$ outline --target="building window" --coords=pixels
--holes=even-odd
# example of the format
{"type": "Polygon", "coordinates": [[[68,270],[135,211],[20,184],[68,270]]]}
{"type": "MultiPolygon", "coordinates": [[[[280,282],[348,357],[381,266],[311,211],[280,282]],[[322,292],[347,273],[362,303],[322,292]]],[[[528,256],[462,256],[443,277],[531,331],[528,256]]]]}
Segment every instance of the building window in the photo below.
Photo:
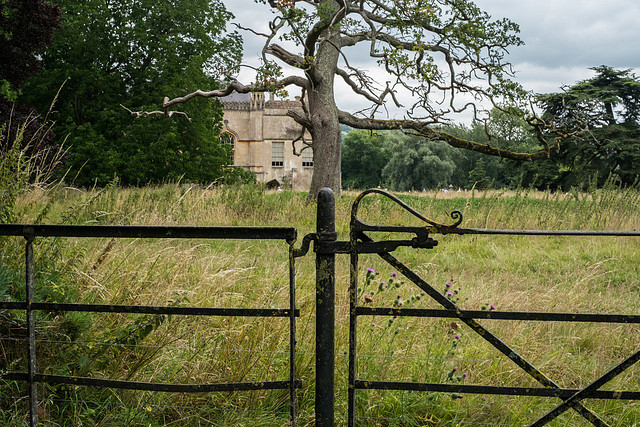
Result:
{"type": "Polygon", "coordinates": [[[222,145],[230,145],[230,155],[229,157],[231,166],[232,165],[234,165],[235,143],[235,137],[232,133],[228,132],[225,132],[221,134],[219,138],[222,145]]]}
{"type": "Polygon", "coordinates": [[[282,167],[284,164],[284,142],[272,142],[272,167],[282,167]]]}
{"type": "Polygon", "coordinates": [[[302,150],[302,166],[305,167],[313,167],[313,151],[311,147],[307,147],[302,150]]]}

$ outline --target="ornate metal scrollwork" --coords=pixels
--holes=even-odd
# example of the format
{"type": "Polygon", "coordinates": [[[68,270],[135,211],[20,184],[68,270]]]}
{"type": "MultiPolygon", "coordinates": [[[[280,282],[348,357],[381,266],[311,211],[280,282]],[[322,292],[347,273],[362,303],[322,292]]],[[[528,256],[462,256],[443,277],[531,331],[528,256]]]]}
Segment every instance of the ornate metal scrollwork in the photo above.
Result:
{"type": "Polygon", "coordinates": [[[359,194],[356,198],[352,206],[351,221],[352,230],[386,231],[379,228],[384,227],[367,224],[358,218],[357,213],[360,202],[364,197],[370,194],[379,194],[388,198],[419,219],[428,224],[427,228],[428,232],[435,233],[447,233],[458,227],[462,223],[463,217],[462,212],[455,210],[450,213],[450,217],[455,221],[451,224],[445,224],[439,223],[424,216],[395,196],[381,189],[369,189],[359,194]]]}

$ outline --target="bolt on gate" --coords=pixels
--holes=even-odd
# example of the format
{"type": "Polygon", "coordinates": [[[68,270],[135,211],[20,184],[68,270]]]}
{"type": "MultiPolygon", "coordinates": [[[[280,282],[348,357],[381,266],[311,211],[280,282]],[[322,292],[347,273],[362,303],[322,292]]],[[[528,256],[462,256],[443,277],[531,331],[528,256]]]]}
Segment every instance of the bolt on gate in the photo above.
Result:
{"type": "Polygon", "coordinates": [[[300,249],[294,249],[296,229],[283,227],[157,227],[109,226],[0,225],[0,235],[25,237],[26,300],[21,302],[0,302],[0,309],[26,310],[28,372],[2,372],[0,378],[27,382],[29,387],[30,426],[38,425],[37,383],[63,384],[173,392],[204,392],[244,390],[287,389],[289,393],[291,424],[296,422],[296,390],[303,385],[296,377],[295,356],[296,334],[295,318],[301,315],[295,307],[295,258],[306,256],[313,241],[316,258],[316,321],[315,424],[320,427],[335,425],[335,255],[350,255],[348,383],[348,426],[356,426],[356,394],[358,390],[394,390],[549,397],[562,400],[555,408],[540,416],[531,426],[545,425],[567,410],[573,409],[595,426],[608,426],[600,416],[583,405],[582,400],[586,398],[640,400],[640,392],[600,390],[602,386],[640,360],[640,349],[632,354],[583,389],[567,389],[560,386],[479,322],[484,319],[554,322],[578,322],[639,324],[640,315],[569,313],[554,313],[463,310],[390,253],[401,247],[432,249],[438,244],[433,235],[599,236],[615,236],[640,237],[640,231],[569,231],[513,230],[461,228],[462,214],[456,211],[451,214],[454,224],[441,224],[426,218],[396,197],[382,190],[372,189],[361,193],[352,204],[349,241],[339,241],[335,228],[335,203],[332,190],[324,188],[318,196],[317,231],[303,237],[300,249]],[[33,240],[38,236],[81,237],[215,239],[282,239],[289,245],[289,307],[277,309],[245,309],[82,304],[56,304],[36,301],[34,297],[33,268],[33,240]],[[209,316],[250,316],[283,317],[289,319],[289,379],[282,381],[190,385],[145,383],[41,374],[37,370],[35,310],[52,310],[209,316]],[[462,322],[542,386],[540,387],[509,387],[489,385],[442,384],[383,381],[359,377],[357,367],[358,317],[384,315],[424,318],[451,318],[462,322]],[[443,308],[431,309],[362,306],[358,304],[358,265],[362,254],[376,254],[443,308]],[[358,217],[358,209],[363,198],[375,193],[391,200],[425,224],[421,226],[368,225],[358,217]],[[368,235],[377,232],[413,235],[411,239],[376,241],[368,235]]]}

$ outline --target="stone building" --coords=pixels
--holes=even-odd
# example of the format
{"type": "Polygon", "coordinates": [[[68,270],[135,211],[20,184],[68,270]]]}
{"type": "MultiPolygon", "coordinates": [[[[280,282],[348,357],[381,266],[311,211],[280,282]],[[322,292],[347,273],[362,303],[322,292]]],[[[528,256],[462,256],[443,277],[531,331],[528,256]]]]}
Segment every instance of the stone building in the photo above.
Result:
{"type": "MultiPolygon", "coordinates": [[[[264,92],[243,94],[235,93],[219,99],[223,102],[224,124],[220,139],[222,143],[232,144],[232,165],[255,173],[257,181],[280,187],[289,186],[295,190],[308,191],[313,171],[313,156],[311,147],[304,148],[302,140],[295,142],[295,150],[299,155],[294,154],[292,142],[300,136],[301,126],[285,114],[288,110],[297,109],[302,110],[302,104],[299,100],[293,101],[274,100],[271,94],[266,101],[264,92]]],[[[311,141],[308,131],[305,135],[306,141],[311,141]]]]}

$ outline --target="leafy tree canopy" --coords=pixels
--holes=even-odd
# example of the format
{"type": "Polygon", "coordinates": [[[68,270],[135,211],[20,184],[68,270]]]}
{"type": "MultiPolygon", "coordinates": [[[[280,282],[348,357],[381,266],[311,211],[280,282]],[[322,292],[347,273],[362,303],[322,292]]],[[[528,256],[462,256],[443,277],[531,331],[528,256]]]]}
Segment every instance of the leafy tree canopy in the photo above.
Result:
{"type": "Polygon", "coordinates": [[[58,6],[51,5],[42,0],[0,0],[0,96],[4,97],[11,101],[15,100],[26,78],[37,73],[40,63],[37,53],[51,43],[54,33],[60,24],[60,10],[58,6]]]}
{"type": "Polygon", "coordinates": [[[20,148],[30,155],[36,154],[48,157],[50,153],[57,150],[53,134],[28,105],[14,103],[20,93],[26,78],[37,73],[40,67],[39,54],[44,47],[51,43],[54,33],[60,26],[60,10],[58,6],[51,5],[42,0],[0,0],[0,134],[0,151],[3,152],[12,148],[20,148]]]}
{"type": "Polygon", "coordinates": [[[564,88],[562,92],[541,96],[546,113],[545,119],[555,122],[556,126],[572,125],[577,121],[582,121],[585,131],[564,143],[565,148],[555,161],[558,177],[552,185],[567,188],[574,186],[586,186],[591,178],[597,175],[598,183],[602,184],[610,175],[622,185],[631,185],[636,181],[640,170],[640,80],[629,70],[616,70],[605,65],[592,68],[596,73],[594,77],[564,88]]]}
{"type": "Polygon", "coordinates": [[[68,138],[70,175],[79,185],[106,184],[117,174],[123,184],[139,184],[183,178],[193,182],[212,181],[222,176],[229,156],[218,140],[221,107],[202,99],[189,106],[187,112],[191,120],[181,116],[172,121],[156,119],[140,122],[126,110],[150,108],[165,96],[172,96],[203,86],[215,87],[219,84],[216,78],[237,68],[241,53],[241,43],[238,34],[225,34],[225,25],[231,16],[220,2],[207,0],[170,1],[136,0],[117,2],[106,0],[61,0],[63,27],[55,36],[53,45],[42,54],[43,71],[27,82],[24,99],[43,111],[59,92],[55,108],[56,133],[68,138]]]}

